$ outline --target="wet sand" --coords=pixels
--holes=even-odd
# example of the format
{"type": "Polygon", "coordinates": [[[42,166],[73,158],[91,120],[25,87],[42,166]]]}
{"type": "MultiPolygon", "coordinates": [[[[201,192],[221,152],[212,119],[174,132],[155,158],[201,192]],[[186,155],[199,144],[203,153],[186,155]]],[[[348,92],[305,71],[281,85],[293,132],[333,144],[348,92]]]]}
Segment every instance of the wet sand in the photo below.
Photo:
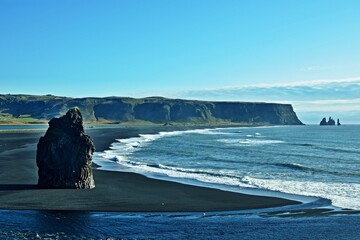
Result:
{"type": "MultiPolygon", "coordinates": [[[[295,204],[299,203],[290,200],[272,197],[255,196],[230,192],[214,189],[194,186],[160,180],[151,179],[138,174],[98,170],[94,169],[95,189],[87,190],[65,189],[37,189],[36,144],[45,131],[38,131],[0,132],[0,209],[62,210],[97,211],[125,211],[129,212],[180,211],[214,211],[235,210],[274,207],[295,204]]],[[[93,137],[97,151],[105,151],[116,138],[126,138],[135,136],[140,133],[154,133],[161,131],[174,130],[174,127],[128,127],[126,128],[100,128],[88,129],[86,133],[93,137]]],[[[175,130],[182,130],[180,127],[175,130]]]]}

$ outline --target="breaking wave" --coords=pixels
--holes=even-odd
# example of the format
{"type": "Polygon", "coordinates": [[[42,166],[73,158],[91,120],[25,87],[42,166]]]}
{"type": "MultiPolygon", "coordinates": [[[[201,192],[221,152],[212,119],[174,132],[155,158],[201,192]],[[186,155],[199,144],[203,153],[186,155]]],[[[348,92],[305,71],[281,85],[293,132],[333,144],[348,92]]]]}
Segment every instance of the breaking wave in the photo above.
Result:
{"type": "Polygon", "coordinates": [[[332,201],[333,205],[345,208],[360,209],[360,185],[358,179],[360,175],[357,167],[359,163],[357,148],[352,148],[354,142],[333,147],[323,143],[323,139],[316,140],[312,132],[301,135],[297,135],[290,130],[283,128],[228,128],[188,130],[184,131],[162,132],[155,134],[140,134],[136,137],[125,139],[117,139],[107,151],[94,153],[94,162],[102,167],[99,169],[136,172],[150,177],[170,179],[177,181],[189,183],[204,183],[225,186],[244,188],[257,188],[293,194],[326,198],[332,201]]]}

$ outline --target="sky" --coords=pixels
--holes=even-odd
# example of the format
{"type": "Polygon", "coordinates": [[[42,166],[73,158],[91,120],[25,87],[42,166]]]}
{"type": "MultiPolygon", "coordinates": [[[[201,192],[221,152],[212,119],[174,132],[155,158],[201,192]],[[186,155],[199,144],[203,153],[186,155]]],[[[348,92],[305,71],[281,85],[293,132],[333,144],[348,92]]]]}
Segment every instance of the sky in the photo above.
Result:
{"type": "Polygon", "coordinates": [[[299,1],[277,0],[232,0],[150,0],[116,0],[112,1],[76,0],[49,1],[45,0],[0,0],[0,93],[48,94],[75,97],[100,96],[129,96],[133,97],[158,96],[189,99],[276,102],[292,104],[300,119],[307,123],[316,123],[326,116],[338,117],[346,123],[360,123],[360,0],[305,0],[299,1]]]}

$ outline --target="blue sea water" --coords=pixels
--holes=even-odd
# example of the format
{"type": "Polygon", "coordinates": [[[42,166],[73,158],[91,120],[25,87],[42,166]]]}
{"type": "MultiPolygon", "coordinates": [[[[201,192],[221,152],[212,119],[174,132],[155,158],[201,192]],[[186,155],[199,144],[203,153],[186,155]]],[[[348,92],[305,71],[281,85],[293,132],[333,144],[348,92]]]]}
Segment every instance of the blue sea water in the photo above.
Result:
{"type": "Polygon", "coordinates": [[[0,239],[57,239],[61,240],[92,239],[125,239],[129,240],[152,239],[157,240],[180,239],[220,239],[247,240],[270,239],[283,240],[287,239],[296,240],[312,239],[343,240],[359,240],[358,230],[360,223],[360,217],[355,215],[323,217],[277,218],[266,218],[250,212],[226,213],[211,213],[205,216],[201,213],[99,213],[32,211],[0,211],[0,239]]]}
{"type": "Polygon", "coordinates": [[[253,128],[247,127],[208,129],[168,132],[161,132],[157,134],[145,134],[129,139],[119,139],[112,145],[110,150],[96,154],[95,161],[106,169],[136,172],[152,177],[242,192],[255,192],[260,189],[293,194],[301,200],[301,196],[309,196],[329,199],[334,207],[360,210],[360,125],[349,125],[347,126],[293,126],[259,127],[253,128]]]}
{"type": "Polygon", "coordinates": [[[0,131],[15,130],[45,130],[49,127],[46,125],[0,125],[0,131]]]}

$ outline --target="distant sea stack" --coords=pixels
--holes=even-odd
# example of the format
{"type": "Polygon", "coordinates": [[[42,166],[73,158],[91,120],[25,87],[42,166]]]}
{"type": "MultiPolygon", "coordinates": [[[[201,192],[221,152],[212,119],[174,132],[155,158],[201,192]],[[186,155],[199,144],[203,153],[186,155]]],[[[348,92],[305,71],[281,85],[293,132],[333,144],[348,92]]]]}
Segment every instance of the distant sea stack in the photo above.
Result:
{"type": "Polygon", "coordinates": [[[65,188],[90,189],[95,187],[92,171],[92,155],[95,149],[92,138],[85,134],[83,126],[83,118],[78,107],[74,107],[68,111],[65,115],[59,118],[53,118],[49,123],[49,127],[45,135],[41,137],[37,146],[37,153],[36,160],[38,168],[38,186],[41,188],[65,188]]]}
{"type": "MultiPolygon", "coordinates": [[[[333,126],[335,125],[335,121],[336,120],[332,119],[332,117],[329,117],[329,118],[328,122],[325,117],[321,120],[320,125],[323,126],[333,126]]],[[[337,124],[338,126],[341,125],[340,122],[339,118],[338,120],[337,118],[337,124]]]]}
{"type": "Polygon", "coordinates": [[[83,116],[89,124],[130,124],[187,125],[228,125],[235,124],[255,126],[262,125],[302,125],[295,112],[290,104],[285,104],[253,102],[199,101],[195,100],[173,99],[158,97],[139,98],[141,99],[124,97],[86,98],[75,98],[61,97],[49,95],[42,96],[26,95],[0,95],[0,114],[6,117],[9,121],[2,124],[9,124],[10,120],[14,123],[28,119],[31,119],[29,123],[36,123],[40,121],[49,121],[51,118],[63,115],[66,110],[72,107],[77,106],[81,109],[83,116]]]}

